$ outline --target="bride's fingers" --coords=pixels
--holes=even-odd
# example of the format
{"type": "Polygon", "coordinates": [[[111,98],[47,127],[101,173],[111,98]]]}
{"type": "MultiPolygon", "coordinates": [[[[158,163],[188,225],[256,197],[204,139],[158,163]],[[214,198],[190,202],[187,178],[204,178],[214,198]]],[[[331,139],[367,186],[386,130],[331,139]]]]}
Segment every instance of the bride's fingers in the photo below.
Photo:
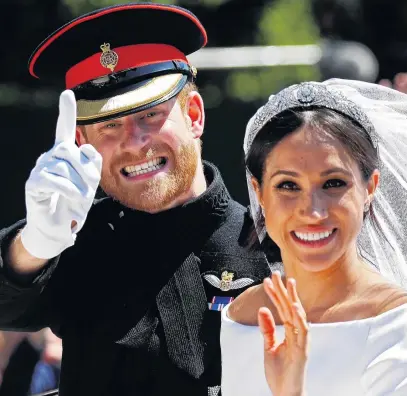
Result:
{"type": "Polygon", "coordinates": [[[308,345],[308,324],[306,319],[306,315],[301,306],[295,303],[292,310],[293,312],[293,320],[294,328],[296,329],[295,333],[296,337],[296,342],[297,346],[306,352],[308,345]]]}
{"type": "Polygon", "coordinates": [[[276,272],[272,274],[272,278],[273,284],[280,302],[281,308],[283,312],[284,317],[283,321],[286,322],[292,323],[291,301],[290,301],[287,290],[282,281],[280,272],[276,270],[276,272]]]}
{"type": "Polygon", "coordinates": [[[281,298],[278,294],[274,285],[271,279],[270,278],[266,278],[265,280],[264,278],[263,286],[266,293],[269,297],[276,308],[278,312],[280,318],[282,322],[286,322],[288,320],[285,313],[282,305],[281,298]]]}
{"type": "Polygon", "coordinates": [[[288,278],[287,281],[287,288],[288,296],[292,303],[293,302],[299,302],[299,300],[296,291],[296,284],[295,279],[291,278],[288,278]]]}
{"type": "Polygon", "coordinates": [[[275,323],[271,311],[267,308],[263,307],[258,310],[258,320],[259,326],[264,338],[264,348],[265,352],[269,352],[274,350],[276,345],[275,334],[275,323]]]}
{"type": "Polygon", "coordinates": [[[287,281],[287,288],[288,296],[292,307],[293,304],[298,304],[300,307],[305,316],[305,311],[298,296],[296,288],[296,282],[293,278],[289,278],[287,281]]]}

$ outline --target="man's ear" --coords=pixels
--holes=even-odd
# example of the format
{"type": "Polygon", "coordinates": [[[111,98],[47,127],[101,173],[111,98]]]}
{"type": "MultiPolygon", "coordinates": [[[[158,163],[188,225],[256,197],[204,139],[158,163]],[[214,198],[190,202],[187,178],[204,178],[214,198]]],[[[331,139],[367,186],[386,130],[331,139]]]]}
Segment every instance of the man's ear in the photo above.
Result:
{"type": "Polygon", "coordinates": [[[191,91],[188,95],[186,106],[186,116],[191,128],[191,131],[196,139],[198,139],[202,136],[204,129],[205,118],[205,114],[203,100],[200,94],[196,91],[191,91]]]}
{"type": "Polygon", "coordinates": [[[85,128],[84,126],[77,126],[76,128],[76,132],[75,139],[78,146],[80,146],[87,143],[85,128]]]}

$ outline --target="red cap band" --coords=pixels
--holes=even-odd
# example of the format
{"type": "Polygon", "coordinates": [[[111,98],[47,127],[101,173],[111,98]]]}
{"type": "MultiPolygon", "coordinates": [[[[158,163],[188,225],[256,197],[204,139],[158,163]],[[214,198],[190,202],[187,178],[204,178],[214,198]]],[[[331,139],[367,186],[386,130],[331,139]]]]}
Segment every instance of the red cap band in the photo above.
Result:
{"type": "Polygon", "coordinates": [[[112,73],[143,66],[150,64],[168,61],[179,60],[188,63],[186,56],[176,48],[172,46],[164,44],[137,44],[133,45],[125,46],[109,49],[113,52],[117,54],[116,63],[112,71],[110,68],[103,66],[102,61],[103,52],[101,51],[80,62],[69,69],[66,74],[66,88],[70,89],[78,85],[98,78],[112,73]]]}

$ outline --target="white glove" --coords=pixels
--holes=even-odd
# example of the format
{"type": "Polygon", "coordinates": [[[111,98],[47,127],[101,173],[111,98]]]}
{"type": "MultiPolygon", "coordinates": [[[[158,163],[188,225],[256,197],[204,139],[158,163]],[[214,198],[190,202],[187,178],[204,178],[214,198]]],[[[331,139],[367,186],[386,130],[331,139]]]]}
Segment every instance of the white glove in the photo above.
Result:
{"type": "Polygon", "coordinates": [[[21,234],[22,244],[31,255],[38,258],[47,259],[55,257],[75,242],[76,234],[83,226],[94,199],[101,175],[102,161],[101,156],[90,143],[77,147],[75,143],[76,121],[76,103],[74,93],[67,89],[61,94],[59,104],[59,115],[56,130],[56,136],[55,143],[52,149],[39,157],[25,185],[27,223],[21,234]]]}

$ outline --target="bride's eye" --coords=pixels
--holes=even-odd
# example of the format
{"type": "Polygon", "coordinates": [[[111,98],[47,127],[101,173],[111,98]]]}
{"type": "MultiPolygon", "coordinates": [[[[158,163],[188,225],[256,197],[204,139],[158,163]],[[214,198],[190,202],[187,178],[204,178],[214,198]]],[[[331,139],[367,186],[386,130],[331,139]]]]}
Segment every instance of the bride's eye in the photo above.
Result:
{"type": "Polygon", "coordinates": [[[325,189],[334,188],[338,188],[346,186],[346,182],[342,181],[344,180],[336,179],[331,179],[327,181],[326,181],[323,187],[325,189]]]}
{"type": "Polygon", "coordinates": [[[296,183],[295,183],[291,181],[285,181],[281,183],[279,183],[276,187],[277,189],[282,190],[291,191],[295,191],[299,190],[299,188],[296,183]]]}

